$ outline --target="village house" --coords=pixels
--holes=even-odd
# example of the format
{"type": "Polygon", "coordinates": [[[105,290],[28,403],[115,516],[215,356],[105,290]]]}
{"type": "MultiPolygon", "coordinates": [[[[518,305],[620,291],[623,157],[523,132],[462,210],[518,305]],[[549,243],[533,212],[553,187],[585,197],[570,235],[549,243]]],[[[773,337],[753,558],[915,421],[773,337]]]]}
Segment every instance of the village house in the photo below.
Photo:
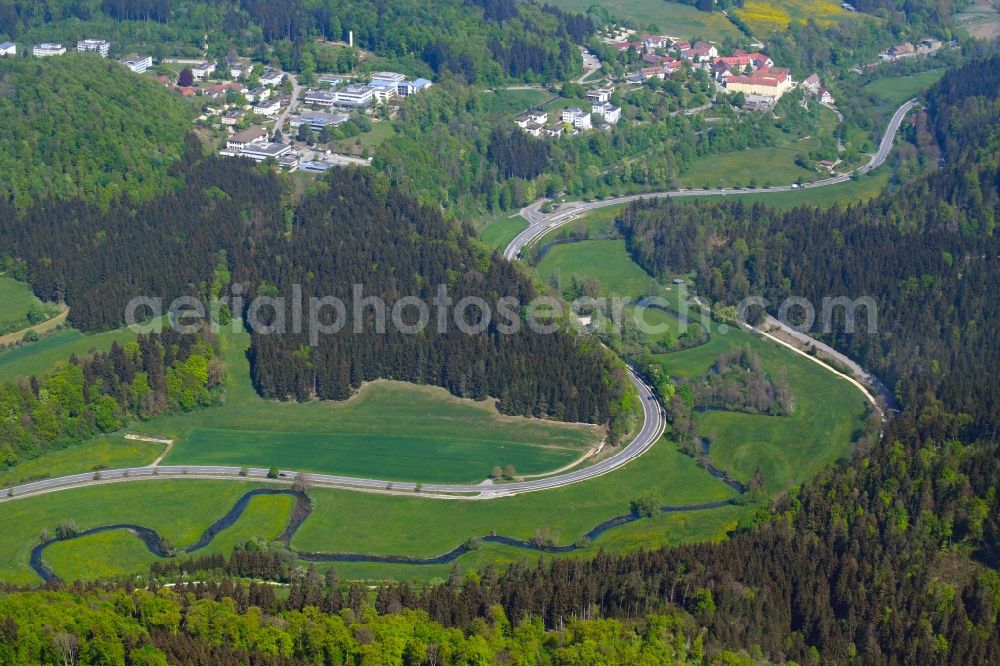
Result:
{"type": "Polygon", "coordinates": [[[107,57],[109,53],[111,43],[107,40],[89,39],[85,39],[77,42],[76,48],[77,52],[96,52],[102,57],[107,57]]]}
{"type": "Polygon", "coordinates": [[[540,111],[530,111],[521,114],[515,118],[515,124],[522,128],[526,128],[531,124],[544,125],[548,120],[548,113],[540,111]]]}
{"type": "Polygon", "coordinates": [[[296,129],[303,125],[308,125],[313,131],[320,132],[327,127],[335,127],[349,120],[350,115],[338,113],[310,112],[292,118],[289,123],[292,129],[296,129]]]}
{"type": "Polygon", "coordinates": [[[273,69],[268,67],[261,76],[258,77],[258,80],[261,85],[268,86],[277,86],[281,84],[285,75],[282,71],[273,69]]]}
{"type": "Polygon", "coordinates": [[[227,139],[226,146],[226,151],[239,152],[246,146],[250,144],[265,142],[268,136],[267,131],[259,127],[252,127],[232,135],[227,139]]]}
{"type": "Polygon", "coordinates": [[[315,89],[311,89],[306,91],[303,99],[306,104],[329,107],[333,105],[336,98],[336,92],[329,90],[315,89]]]}
{"type": "Polygon", "coordinates": [[[226,64],[229,70],[230,79],[231,78],[235,80],[241,78],[248,73],[252,69],[253,65],[249,60],[232,56],[227,58],[226,64]]]}
{"type": "Polygon", "coordinates": [[[609,87],[610,88],[599,88],[591,90],[586,93],[587,100],[593,103],[604,103],[609,101],[614,89],[609,87]]]}
{"type": "Polygon", "coordinates": [[[655,66],[653,67],[647,67],[640,70],[645,80],[653,78],[663,79],[667,76],[663,66],[655,66]]]}
{"type": "Polygon", "coordinates": [[[153,64],[151,56],[132,54],[120,60],[119,63],[125,66],[135,73],[144,73],[153,64]]]}
{"type": "Polygon", "coordinates": [[[204,80],[210,76],[215,70],[216,66],[214,62],[205,62],[198,64],[191,68],[191,72],[194,80],[204,80]]]}
{"type": "Polygon", "coordinates": [[[801,82],[800,86],[806,91],[814,95],[818,94],[820,87],[820,80],[817,74],[813,73],[801,82]]]}
{"type": "Polygon", "coordinates": [[[397,89],[398,94],[402,96],[407,96],[418,93],[432,86],[432,82],[423,78],[418,78],[412,81],[403,81],[398,84],[397,89]]]}
{"type": "Polygon", "coordinates": [[[374,98],[374,89],[369,86],[361,84],[351,84],[339,90],[334,93],[334,104],[338,106],[353,108],[366,108],[371,106],[374,98]]]}
{"type": "Polygon", "coordinates": [[[693,62],[703,62],[708,61],[718,56],[718,51],[715,46],[703,41],[697,41],[695,45],[681,52],[684,58],[693,62]]]}
{"type": "Polygon", "coordinates": [[[835,100],[831,93],[824,87],[820,87],[818,91],[818,95],[821,103],[824,104],[831,105],[835,104],[835,100]]]}
{"type": "Polygon", "coordinates": [[[667,36],[644,34],[641,37],[641,41],[643,45],[650,49],[659,49],[668,48],[670,40],[667,36]]]}
{"type": "Polygon", "coordinates": [[[252,103],[257,103],[269,99],[271,95],[271,90],[263,86],[248,90],[244,94],[247,100],[252,103]]]}
{"type": "Polygon", "coordinates": [[[239,109],[235,109],[227,112],[221,117],[221,123],[225,126],[236,126],[245,115],[245,112],[239,109]]]}
{"type": "Polygon", "coordinates": [[[688,40],[680,39],[675,41],[674,41],[670,48],[678,52],[682,52],[686,50],[691,48],[691,44],[688,40]]]}
{"type": "Polygon", "coordinates": [[[0,44],[0,56],[16,55],[16,45],[12,42],[7,41],[0,44]]]}
{"type": "Polygon", "coordinates": [[[210,97],[215,98],[225,95],[229,90],[238,93],[243,94],[246,90],[245,86],[238,82],[226,82],[224,83],[208,86],[202,89],[203,94],[209,95],[210,97]]]}
{"type": "Polygon", "coordinates": [[[270,117],[279,113],[281,106],[280,100],[276,99],[262,100],[254,104],[253,109],[254,114],[270,117]]]}
{"type": "Polygon", "coordinates": [[[727,91],[773,97],[776,101],[791,88],[793,83],[792,78],[788,70],[784,68],[761,68],[749,75],[733,76],[728,77],[725,84],[727,91]]]}
{"type": "Polygon", "coordinates": [[[41,43],[33,47],[32,54],[36,57],[45,57],[61,55],[66,53],[65,47],[58,43],[41,43]]]}
{"type": "Polygon", "coordinates": [[[612,124],[617,124],[620,119],[621,113],[621,108],[613,105],[607,102],[599,104],[594,104],[591,110],[592,114],[600,116],[605,123],[612,124]]]}
{"type": "Polygon", "coordinates": [[[563,123],[570,125],[578,129],[591,129],[592,125],[591,114],[577,107],[568,107],[562,112],[561,119],[563,123]]]}

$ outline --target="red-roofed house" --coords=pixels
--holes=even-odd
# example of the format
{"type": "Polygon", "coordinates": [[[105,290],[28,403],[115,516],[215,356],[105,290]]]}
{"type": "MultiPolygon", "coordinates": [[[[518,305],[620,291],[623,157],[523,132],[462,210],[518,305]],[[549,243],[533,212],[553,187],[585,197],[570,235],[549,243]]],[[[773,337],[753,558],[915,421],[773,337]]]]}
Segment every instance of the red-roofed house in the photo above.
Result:
{"type": "Polygon", "coordinates": [[[695,45],[688,49],[683,50],[682,54],[686,59],[697,62],[707,61],[718,56],[718,51],[716,47],[704,41],[698,41],[695,45]]]}
{"type": "Polygon", "coordinates": [[[792,78],[788,70],[784,68],[762,68],[746,76],[731,76],[726,79],[726,90],[733,92],[741,92],[748,94],[774,97],[776,101],[792,87],[792,78]]]}
{"type": "Polygon", "coordinates": [[[652,67],[642,68],[641,71],[644,77],[649,78],[653,78],[664,79],[666,74],[664,68],[661,66],[656,66],[652,67]]]}
{"type": "Polygon", "coordinates": [[[681,39],[674,42],[670,47],[681,52],[691,48],[691,43],[687,40],[681,39]]]}

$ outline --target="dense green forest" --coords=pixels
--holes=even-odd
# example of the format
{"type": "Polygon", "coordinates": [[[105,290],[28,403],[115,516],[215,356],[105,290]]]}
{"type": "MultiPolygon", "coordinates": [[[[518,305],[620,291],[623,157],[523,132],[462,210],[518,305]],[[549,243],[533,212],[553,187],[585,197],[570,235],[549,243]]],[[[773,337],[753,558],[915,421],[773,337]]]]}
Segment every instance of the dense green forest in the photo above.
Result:
{"type": "Polygon", "coordinates": [[[287,2],[251,0],[229,3],[204,0],[54,0],[41,12],[37,3],[20,0],[0,1],[0,33],[12,37],[48,38],[74,41],[95,32],[116,42],[115,49],[145,47],[158,56],[173,54],[168,45],[185,54],[199,47],[207,34],[211,57],[224,58],[234,47],[257,51],[262,56],[275,55],[286,69],[309,71],[316,68],[315,52],[310,45],[315,39],[346,40],[352,31],[356,45],[392,59],[413,59],[426,63],[439,75],[450,73],[471,82],[491,83],[508,79],[544,81],[566,80],[582,72],[582,60],[574,44],[584,41],[594,29],[588,18],[532,3],[507,0],[434,0],[416,3],[405,0],[294,0],[287,2]]]}
{"type": "MultiPolygon", "coordinates": [[[[498,605],[467,632],[443,626],[428,619],[426,613],[388,608],[376,613],[364,588],[353,586],[343,595],[335,576],[322,580],[312,572],[305,575],[302,589],[317,595],[304,610],[297,603],[280,610],[270,586],[252,584],[249,589],[230,583],[161,588],[156,591],[96,588],[0,595],[0,661],[6,664],[191,664],[289,666],[312,664],[376,665],[505,663],[578,665],[703,664],[707,653],[699,629],[690,616],[674,613],[652,616],[640,622],[573,619],[557,630],[546,630],[539,620],[512,623],[498,605]]],[[[735,665],[763,664],[727,651],[714,652],[715,663],[735,665]]]]}
{"type": "Polygon", "coordinates": [[[116,431],[131,419],[150,417],[170,411],[187,411],[212,404],[218,399],[224,372],[211,338],[192,334],[182,335],[167,327],[162,334],[140,335],[136,341],[123,347],[114,343],[110,351],[81,358],[75,357],[44,375],[0,384],[0,470],[100,433],[116,431]]]}
{"type": "MultiPolygon", "coordinates": [[[[421,205],[385,183],[383,176],[339,169],[294,207],[285,201],[278,174],[250,162],[203,155],[196,139],[190,136],[188,147],[173,171],[184,183],[179,189],[145,202],[115,201],[107,211],[79,200],[41,201],[20,215],[0,202],[0,250],[26,274],[38,295],[70,305],[70,322],[84,331],[104,330],[125,324],[126,304],[137,295],[163,299],[164,309],[178,296],[193,296],[207,304],[236,283],[249,295],[291,295],[292,285],[302,285],[306,296],[335,296],[351,304],[353,284],[364,285],[364,296],[380,296],[390,308],[403,296],[421,296],[430,305],[439,285],[447,285],[453,300],[478,295],[495,308],[500,296],[517,298],[512,318],[523,324],[519,308],[537,295],[532,284],[514,268],[474,240],[471,229],[447,222],[438,209],[421,205]]],[[[613,440],[629,429],[634,415],[634,396],[622,368],[599,344],[565,333],[539,334],[524,325],[512,336],[498,332],[505,322],[498,314],[480,335],[464,335],[452,324],[444,335],[408,335],[391,326],[384,334],[368,325],[356,336],[351,325],[338,335],[324,335],[310,346],[309,331],[252,337],[253,379],[262,395],[283,399],[346,399],[362,382],[381,377],[439,385],[460,396],[497,398],[502,412],[609,424],[613,440]]],[[[246,315],[250,297],[233,314],[246,315]]],[[[479,311],[472,307],[467,314],[475,322],[479,311]]]]}
{"type": "MultiPolygon", "coordinates": [[[[283,319],[267,319],[268,326],[281,325],[282,335],[254,332],[251,358],[255,385],[265,397],[345,399],[363,383],[380,377],[442,386],[457,395],[478,399],[497,398],[501,412],[610,424],[613,441],[631,425],[633,401],[626,389],[625,368],[615,367],[610,354],[592,340],[565,333],[539,334],[522,325],[512,334],[498,308],[499,298],[516,298],[512,317],[517,322],[522,308],[537,295],[531,283],[509,263],[476,242],[470,228],[458,228],[444,219],[438,209],[421,205],[395,188],[384,192],[378,177],[357,171],[338,174],[297,206],[289,239],[277,235],[261,247],[254,264],[235,268],[234,278],[251,283],[250,292],[291,296],[294,285],[301,285],[304,298],[336,297],[345,303],[357,303],[352,294],[359,284],[365,295],[381,295],[390,309],[403,299],[419,298],[429,308],[444,285],[454,300],[479,297],[493,313],[479,334],[469,335],[454,325],[455,311],[446,311],[444,329],[439,315],[418,334],[378,322],[378,317],[367,307],[361,315],[346,313],[351,322],[336,334],[319,336],[318,344],[310,344],[310,330],[295,331],[290,308],[283,319]]],[[[463,319],[473,329],[483,315],[476,307],[465,310],[463,319]]],[[[323,311],[320,321],[329,326],[337,316],[331,307],[323,311]]],[[[407,310],[406,323],[416,322],[415,309],[407,310]]]]}
{"type": "Polygon", "coordinates": [[[5,120],[0,125],[0,196],[22,209],[37,199],[79,197],[102,206],[126,194],[140,200],[163,192],[172,184],[166,168],[178,159],[184,147],[183,137],[190,127],[192,110],[175,96],[151,82],[136,76],[120,65],[87,53],[59,58],[36,59],[0,58],[0,112],[5,120]]]}

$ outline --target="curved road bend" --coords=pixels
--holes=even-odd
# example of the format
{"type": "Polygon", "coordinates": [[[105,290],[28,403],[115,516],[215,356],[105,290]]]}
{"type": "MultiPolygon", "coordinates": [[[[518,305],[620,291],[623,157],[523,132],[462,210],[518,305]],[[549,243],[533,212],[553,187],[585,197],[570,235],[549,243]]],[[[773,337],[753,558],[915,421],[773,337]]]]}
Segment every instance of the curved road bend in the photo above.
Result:
{"type": "MultiPolygon", "coordinates": [[[[588,467],[541,479],[495,485],[488,482],[477,484],[422,484],[421,497],[452,499],[490,499],[561,487],[601,476],[619,468],[643,454],[659,439],[665,428],[665,416],[650,387],[629,369],[630,376],[642,401],[644,416],[642,428],[633,440],[613,455],[588,467]]],[[[1,502],[77,487],[143,479],[181,478],[267,480],[267,469],[250,467],[243,475],[240,467],[212,466],[147,466],[85,473],[41,480],[9,488],[0,495],[1,502]]],[[[546,232],[567,222],[581,212],[645,198],[726,194],[726,190],[680,190],[632,195],[595,202],[573,202],[564,204],[559,212],[548,216],[540,213],[541,201],[521,211],[531,225],[511,242],[504,254],[508,259],[516,257],[524,247],[546,232]]],[[[376,493],[416,495],[416,483],[307,473],[308,483],[313,486],[376,493]]],[[[917,100],[909,100],[896,111],[888,126],[877,151],[868,164],[857,169],[857,173],[865,173],[881,165],[886,159],[903,118],[915,104],[917,100]]],[[[802,185],[803,189],[828,186],[850,180],[850,173],[802,185]]],[[[754,190],[755,193],[784,192],[798,189],[789,185],[754,190]]],[[[283,469],[279,481],[286,482],[295,478],[299,471],[283,469]]]]}
{"type": "MultiPolygon", "coordinates": [[[[664,413],[651,388],[630,369],[629,375],[639,394],[643,408],[643,425],[632,440],[613,455],[590,466],[545,478],[496,485],[486,482],[475,484],[422,484],[420,496],[429,498],[474,500],[491,499],[556,488],[598,477],[613,471],[645,453],[663,434],[666,422],[664,413]]],[[[1,502],[77,487],[138,480],[181,478],[208,479],[244,479],[268,481],[268,470],[263,468],[250,468],[242,475],[240,467],[214,466],[164,466],[163,465],[106,470],[41,480],[13,487],[0,494],[1,502]]],[[[414,495],[416,491],[416,483],[308,473],[304,473],[310,486],[376,493],[414,495]]],[[[282,470],[278,481],[286,483],[294,479],[300,473],[295,470],[282,470]]]]}
{"type": "Polygon", "coordinates": [[[854,173],[862,175],[882,165],[891,151],[895,136],[905,116],[916,105],[917,99],[911,99],[897,109],[886,128],[878,148],[867,163],[851,172],[797,186],[787,185],[747,190],[717,189],[698,189],[662,191],[630,195],[590,202],[576,201],[561,204],[557,212],[545,215],[540,210],[547,200],[540,200],[522,209],[519,214],[530,224],[505,248],[504,257],[510,260],[519,256],[524,249],[546,233],[576,219],[581,213],[595,209],[628,203],[634,200],[691,196],[705,196],[733,194],[748,194],[789,192],[801,189],[810,189],[831,186],[849,181],[854,173]]]}

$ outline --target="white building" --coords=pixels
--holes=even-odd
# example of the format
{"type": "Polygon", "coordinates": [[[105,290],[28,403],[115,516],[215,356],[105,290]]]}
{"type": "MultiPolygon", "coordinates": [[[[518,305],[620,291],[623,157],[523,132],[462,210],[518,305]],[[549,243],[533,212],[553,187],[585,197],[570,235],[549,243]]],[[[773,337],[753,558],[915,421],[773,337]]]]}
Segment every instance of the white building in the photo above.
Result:
{"type": "Polygon", "coordinates": [[[372,89],[374,98],[380,102],[384,102],[395,97],[398,92],[398,88],[395,86],[370,86],[372,89]]]}
{"type": "Polygon", "coordinates": [[[577,107],[569,107],[564,110],[561,118],[563,123],[569,124],[578,129],[589,129],[592,127],[591,114],[577,107]]]}
{"type": "Polygon", "coordinates": [[[607,124],[616,124],[620,120],[621,108],[606,102],[602,104],[594,104],[592,107],[592,113],[601,117],[607,124]]]}
{"type": "Polygon", "coordinates": [[[281,84],[285,75],[283,71],[266,68],[264,72],[258,79],[261,85],[272,86],[276,86],[281,84]]]}
{"type": "Polygon", "coordinates": [[[119,62],[135,73],[142,73],[152,66],[152,56],[132,55],[122,60],[119,62]]]}
{"type": "Polygon", "coordinates": [[[253,107],[253,113],[269,117],[277,114],[281,108],[280,100],[275,99],[257,102],[253,107]]]}
{"type": "Polygon", "coordinates": [[[345,107],[354,108],[370,107],[374,98],[374,89],[369,86],[360,84],[352,84],[334,93],[334,104],[345,107]]]}
{"type": "Polygon", "coordinates": [[[8,41],[6,42],[0,43],[0,56],[16,55],[16,45],[13,43],[8,41]]]}
{"type": "Polygon", "coordinates": [[[207,78],[215,71],[216,67],[215,62],[203,62],[191,68],[192,75],[195,80],[203,80],[207,78]]]}
{"type": "Polygon", "coordinates": [[[311,89],[306,91],[303,99],[306,104],[329,107],[333,105],[336,100],[336,92],[329,90],[311,89]]]}
{"type": "Polygon", "coordinates": [[[401,83],[403,83],[406,79],[405,75],[394,72],[389,72],[384,71],[373,73],[370,85],[373,87],[396,87],[401,83]]]}
{"type": "Polygon", "coordinates": [[[332,126],[334,127],[347,121],[350,117],[346,114],[333,114],[321,112],[310,112],[291,118],[290,125],[292,129],[296,129],[302,125],[309,125],[311,129],[317,132],[321,131],[326,127],[332,126]]]}
{"type": "Polygon", "coordinates": [[[61,44],[55,43],[40,43],[42,44],[35,45],[32,52],[35,57],[46,57],[66,54],[66,49],[61,44]]]}
{"type": "Polygon", "coordinates": [[[403,81],[397,86],[397,90],[400,95],[406,96],[420,92],[432,86],[432,82],[423,78],[419,78],[412,81],[403,81]]]}
{"type": "Polygon", "coordinates": [[[515,118],[515,123],[522,128],[526,128],[530,125],[543,125],[547,123],[548,119],[548,113],[540,111],[533,112],[529,111],[520,115],[515,118]]]}
{"type": "Polygon", "coordinates": [[[271,90],[263,87],[258,87],[245,92],[244,95],[249,102],[258,103],[270,98],[271,94],[271,90]]]}
{"type": "Polygon", "coordinates": [[[103,57],[107,58],[110,48],[110,42],[106,40],[89,39],[85,39],[77,42],[76,48],[77,52],[97,52],[103,57]]]}
{"type": "Polygon", "coordinates": [[[595,104],[599,104],[608,102],[613,92],[613,88],[598,88],[587,92],[586,95],[587,100],[595,104]]]}
{"type": "Polygon", "coordinates": [[[232,135],[227,140],[226,147],[223,153],[230,152],[234,153],[242,150],[247,146],[252,144],[266,142],[268,134],[264,129],[257,127],[252,127],[232,135]]]}
{"type": "Polygon", "coordinates": [[[260,162],[272,157],[278,160],[283,156],[291,152],[291,146],[282,143],[260,142],[248,144],[239,151],[238,156],[247,157],[255,161],[260,162]]]}

